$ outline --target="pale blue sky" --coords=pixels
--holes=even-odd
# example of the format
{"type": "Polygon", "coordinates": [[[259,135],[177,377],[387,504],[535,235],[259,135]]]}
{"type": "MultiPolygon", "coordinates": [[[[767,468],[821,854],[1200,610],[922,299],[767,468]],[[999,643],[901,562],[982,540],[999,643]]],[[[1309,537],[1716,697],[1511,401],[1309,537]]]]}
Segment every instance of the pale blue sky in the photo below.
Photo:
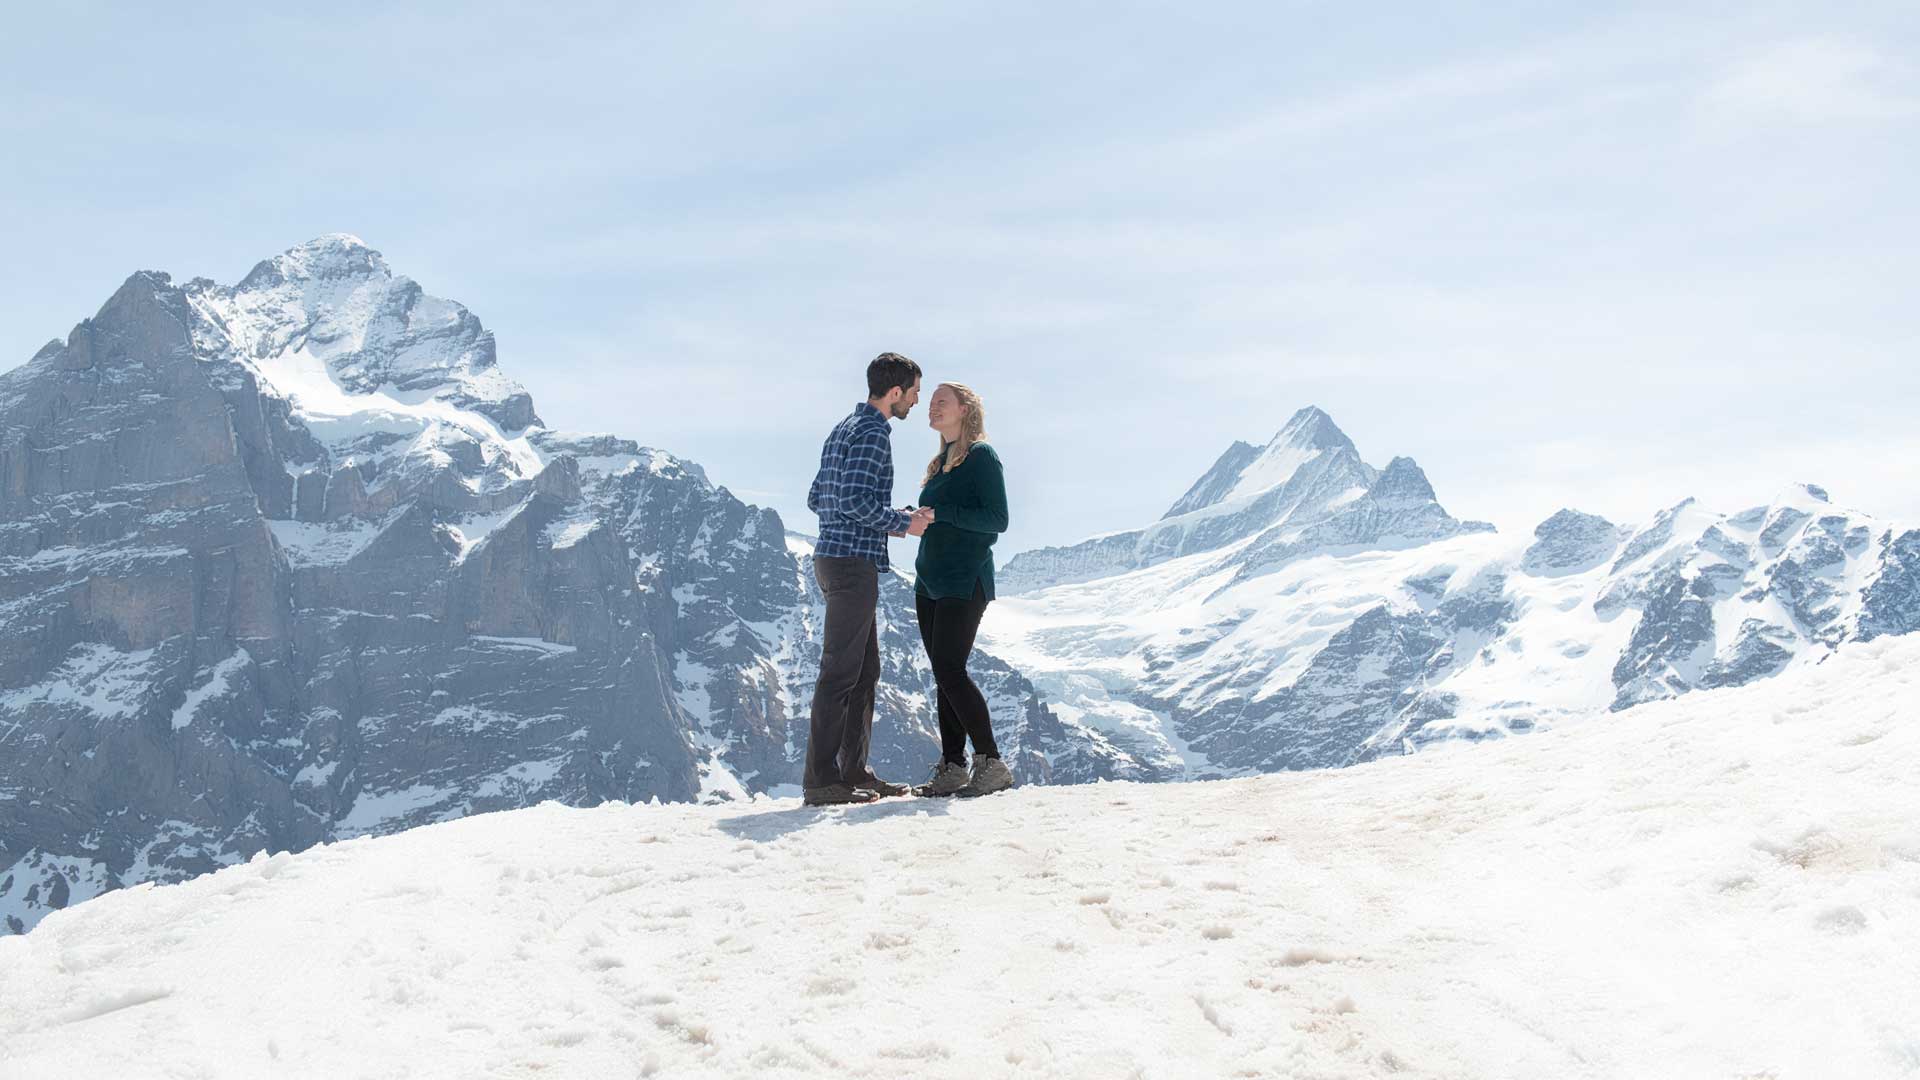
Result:
{"type": "MultiPolygon", "coordinates": [[[[1632,521],[1689,494],[1733,511],[1798,478],[1827,484],[1839,502],[1920,524],[1919,440],[1920,16],[1912,4],[1491,4],[1448,15],[1427,4],[786,4],[571,5],[565,15],[483,3],[412,10],[67,4],[12,11],[0,54],[1,367],[14,366],[95,308],[134,269],[235,281],[257,260],[330,230],[357,233],[430,291],[464,302],[497,334],[502,362],[556,428],[616,431],[702,462],[715,480],[810,531],[803,501],[821,434],[860,394],[864,360],[889,348],[980,389],[1012,483],[1015,519],[1004,553],[1151,521],[1234,439],[1264,441],[1301,404],[1324,406],[1376,464],[1406,453],[1425,466],[1450,511],[1523,530],[1566,503],[1632,521]]],[[[897,432],[902,498],[933,445],[921,411],[897,432]]]]}

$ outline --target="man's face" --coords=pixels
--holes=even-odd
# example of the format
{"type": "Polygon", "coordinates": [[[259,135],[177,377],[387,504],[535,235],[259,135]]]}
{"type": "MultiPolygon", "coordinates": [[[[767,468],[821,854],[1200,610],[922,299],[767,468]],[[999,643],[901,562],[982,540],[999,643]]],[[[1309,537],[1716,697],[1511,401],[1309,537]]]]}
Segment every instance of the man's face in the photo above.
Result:
{"type": "Polygon", "coordinates": [[[913,384],[902,391],[900,397],[896,400],[891,409],[891,414],[894,419],[905,419],[918,402],[921,388],[921,382],[917,377],[913,384]]]}

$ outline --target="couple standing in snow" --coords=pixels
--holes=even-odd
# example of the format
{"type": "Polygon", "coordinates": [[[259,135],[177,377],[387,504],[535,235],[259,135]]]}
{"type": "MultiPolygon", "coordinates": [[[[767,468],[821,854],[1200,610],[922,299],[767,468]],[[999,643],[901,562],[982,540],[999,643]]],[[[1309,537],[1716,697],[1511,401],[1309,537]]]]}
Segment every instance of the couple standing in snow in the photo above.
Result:
{"type": "Polygon", "coordinates": [[[994,594],[991,546],[1009,522],[1001,463],[986,439],[981,398],[964,384],[941,383],[929,399],[929,425],[940,435],[940,448],[928,466],[916,508],[894,509],[890,420],[905,419],[919,400],[922,374],[916,362],[894,353],[882,353],[867,368],[868,397],[827,436],[807,503],[821,522],[813,567],[826,604],[819,677],[813,698],[804,779],[806,805],[864,803],[910,790],[878,778],[867,764],[880,664],[876,615],[880,574],[889,572],[888,538],[912,536],[921,540],[915,564],[915,600],[920,633],[935,677],[942,755],[928,783],[912,790],[922,796],[976,796],[1007,789],[1014,781],[995,744],[986,700],[965,669],[979,623],[994,594]],[[970,774],[965,753],[970,740],[974,757],[970,774]]]}

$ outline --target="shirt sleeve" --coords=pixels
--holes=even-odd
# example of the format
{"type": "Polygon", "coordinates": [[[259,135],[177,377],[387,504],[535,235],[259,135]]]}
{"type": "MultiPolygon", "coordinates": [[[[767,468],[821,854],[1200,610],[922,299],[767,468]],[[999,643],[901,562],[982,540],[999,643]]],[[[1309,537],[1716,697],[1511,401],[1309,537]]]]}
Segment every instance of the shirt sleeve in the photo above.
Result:
{"type": "Polygon", "coordinates": [[[882,490],[883,467],[891,462],[891,444],[883,429],[863,427],[854,432],[848,444],[836,509],[848,519],[858,524],[884,532],[904,532],[912,522],[909,516],[888,506],[892,492],[882,490]]]}
{"type": "Polygon", "coordinates": [[[969,460],[977,458],[977,469],[974,479],[974,485],[979,496],[979,506],[961,506],[948,503],[934,503],[935,522],[978,533],[997,534],[1005,532],[1009,524],[1009,513],[1005,490],[1003,469],[996,453],[983,446],[969,454],[969,460]]]}

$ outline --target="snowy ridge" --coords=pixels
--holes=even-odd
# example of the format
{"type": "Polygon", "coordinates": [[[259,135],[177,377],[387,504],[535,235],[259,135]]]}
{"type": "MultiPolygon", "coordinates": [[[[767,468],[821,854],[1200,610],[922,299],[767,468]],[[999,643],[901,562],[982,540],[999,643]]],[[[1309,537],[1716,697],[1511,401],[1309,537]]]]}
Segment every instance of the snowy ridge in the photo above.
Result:
{"type": "Polygon", "coordinates": [[[1249,574],[1327,549],[1419,544],[1462,533],[1492,531],[1485,523],[1456,521],[1439,505],[1425,476],[1411,458],[1395,457],[1386,470],[1377,470],[1362,460],[1355,446],[1324,411],[1312,406],[1299,410],[1263,449],[1237,442],[1159,521],[1143,529],[1105,534],[1065,547],[1050,547],[1015,555],[996,578],[1004,593],[1020,593],[1095,580],[1203,552],[1217,552],[1254,537],[1258,542],[1246,552],[1244,567],[1249,574]]]}
{"type": "Polygon", "coordinates": [[[450,464],[461,457],[511,478],[529,478],[542,465],[522,432],[539,421],[526,392],[496,367],[492,335],[461,305],[426,294],[410,279],[394,276],[382,258],[354,236],[336,234],[316,239],[260,264],[238,286],[227,288],[199,278],[185,290],[196,315],[196,346],[206,355],[228,358],[252,373],[263,391],[289,401],[293,416],[328,450],[333,466],[376,464],[402,474],[450,464]]]}
{"type": "MultiPolygon", "coordinates": [[[[257,265],[236,287],[226,288],[200,278],[188,286],[189,299],[203,319],[201,333],[219,332],[274,392],[292,399],[308,417],[338,421],[377,408],[391,415],[471,425],[474,413],[484,417],[494,434],[538,423],[524,389],[497,368],[492,336],[463,305],[427,294],[411,279],[395,276],[379,253],[349,234],[330,233],[257,265]]],[[[220,341],[199,342],[217,354],[220,341]]]]}
{"type": "Polygon", "coordinates": [[[1823,663],[1751,686],[1591,716],[1526,740],[1323,772],[1193,785],[1034,787],[975,802],[898,800],[834,813],[799,809],[791,799],[730,806],[545,806],[268,857],[173,886],[128,889],[47,918],[32,935],[0,940],[0,1038],[12,1067],[34,1074],[348,1075],[372,1062],[408,1076],[545,1075],[948,1077],[1199,1075],[1606,1078],[1672,1076],[1897,1078],[1920,1064],[1920,804],[1908,779],[1920,754],[1920,638],[1848,644],[1823,663]],[[299,956],[303,977],[290,984],[260,956],[299,956]],[[928,1025],[959,1010],[967,1024],[928,1025]]]}

